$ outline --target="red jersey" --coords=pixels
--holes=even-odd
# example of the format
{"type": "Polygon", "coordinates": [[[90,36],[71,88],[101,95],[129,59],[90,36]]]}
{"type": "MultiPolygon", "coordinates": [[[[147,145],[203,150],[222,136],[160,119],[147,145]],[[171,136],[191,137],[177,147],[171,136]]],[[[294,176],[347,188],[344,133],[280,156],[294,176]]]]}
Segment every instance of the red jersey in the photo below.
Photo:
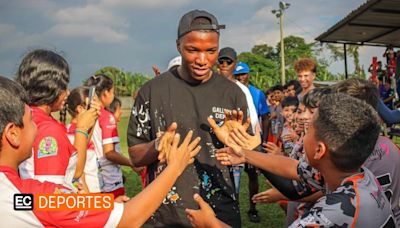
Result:
{"type": "Polygon", "coordinates": [[[98,120],[95,125],[93,132],[92,138],[97,156],[99,160],[101,175],[103,182],[101,188],[101,192],[111,192],[117,189],[124,187],[120,165],[114,163],[110,161],[104,156],[103,145],[110,144],[114,144],[115,151],[119,153],[121,152],[116,120],[113,114],[101,107],[100,114],[98,120]]]}
{"type": "Polygon", "coordinates": [[[58,184],[63,184],[70,185],[72,180],[66,180],[65,177],[66,173],[74,171],[76,166],[76,150],[67,137],[67,132],[65,126],[46,113],[42,110],[36,107],[31,107],[33,120],[37,126],[37,135],[34,141],[32,151],[33,149],[32,157],[22,163],[19,167],[21,176],[23,179],[28,178],[33,178],[42,181],[49,181],[58,184]]]}
{"type": "Polygon", "coordinates": [[[23,180],[19,177],[17,172],[11,168],[6,166],[0,166],[0,182],[2,183],[0,186],[0,212],[2,219],[2,223],[12,227],[97,227],[115,227],[119,224],[123,211],[123,204],[118,203],[114,203],[114,209],[111,211],[37,211],[17,211],[13,209],[13,195],[16,193],[54,193],[56,189],[69,190],[63,187],[63,186],[48,182],[43,182],[31,179],[27,179],[23,180]]]}

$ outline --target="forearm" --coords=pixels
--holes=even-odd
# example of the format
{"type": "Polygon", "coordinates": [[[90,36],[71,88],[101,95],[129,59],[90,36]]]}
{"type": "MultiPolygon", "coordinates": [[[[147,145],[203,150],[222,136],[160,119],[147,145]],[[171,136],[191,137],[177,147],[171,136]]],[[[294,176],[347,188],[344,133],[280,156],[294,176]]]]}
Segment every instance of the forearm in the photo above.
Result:
{"type": "Polygon", "coordinates": [[[262,127],[263,137],[262,141],[267,141],[269,132],[269,128],[270,124],[269,115],[264,115],[262,118],[262,127]]]}
{"type": "Polygon", "coordinates": [[[112,150],[105,153],[105,155],[106,159],[114,163],[125,166],[129,166],[132,167],[132,164],[130,160],[121,154],[115,151],[116,150],[112,150]]]}
{"type": "Polygon", "coordinates": [[[74,178],[79,178],[82,176],[84,169],[86,161],[86,155],[88,139],[85,135],[79,132],[77,132],[75,133],[74,142],[74,146],[77,152],[77,162],[75,171],[74,176],[74,178]]]}
{"type": "Polygon", "coordinates": [[[246,162],[256,167],[272,173],[285,178],[293,180],[299,180],[297,172],[298,161],[284,156],[267,154],[249,150],[243,150],[245,156],[246,162]]]}
{"type": "Polygon", "coordinates": [[[179,175],[177,169],[171,166],[167,166],[163,172],[150,184],[142,191],[132,199],[124,205],[124,211],[120,222],[118,226],[121,227],[139,227],[143,225],[143,224],[161,204],[163,200],[169,191],[172,187],[179,175]]]}
{"type": "Polygon", "coordinates": [[[146,166],[156,161],[157,161],[158,153],[159,152],[155,150],[155,142],[154,140],[148,143],[144,143],[129,147],[129,153],[130,159],[133,165],[137,167],[146,166]]]}
{"type": "Polygon", "coordinates": [[[384,121],[384,122],[388,124],[392,124],[399,123],[400,121],[400,111],[396,110],[391,110],[385,105],[381,99],[378,102],[378,112],[380,116],[384,121]]]}
{"type": "Polygon", "coordinates": [[[311,195],[305,197],[298,200],[299,202],[314,203],[320,198],[325,195],[320,191],[318,191],[311,195]]]}

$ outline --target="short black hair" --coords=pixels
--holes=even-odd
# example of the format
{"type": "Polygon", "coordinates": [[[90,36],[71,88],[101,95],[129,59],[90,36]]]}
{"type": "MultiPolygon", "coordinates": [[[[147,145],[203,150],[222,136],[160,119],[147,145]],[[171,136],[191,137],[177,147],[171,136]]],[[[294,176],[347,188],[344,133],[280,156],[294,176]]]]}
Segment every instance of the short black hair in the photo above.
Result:
{"type": "Polygon", "coordinates": [[[332,89],[329,87],[317,87],[305,94],[303,98],[302,97],[302,102],[305,106],[307,108],[316,108],[318,107],[320,102],[324,95],[326,95],[332,93],[332,89]]]}
{"type": "Polygon", "coordinates": [[[379,118],[377,112],[369,105],[365,102],[361,100],[342,93],[333,93],[323,96],[321,101],[313,123],[315,130],[315,137],[319,140],[325,143],[329,152],[329,157],[336,168],[344,172],[352,172],[357,171],[373,151],[380,132],[379,118]]]}
{"type": "Polygon", "coordinates": [[[114,97],[114,99],[111,104],[107,107],[105,108],[112,113],[115,113],[118,107],[122,107],[122,103],[120,99],[118,97],[114,97]]]}
{"type": "Polygon", "coordinates": [[[49,50],[37,49],[27,54],[23,59],[19,67],[16,78],[16,81],[22,85],[28,94],[29,99],[28,104],[37,106],[42,105],[51,105],[57,100],[62,91],[66,90],[70,79],[69,76],[70,71],[68,63],[63,57],[56,53],[49,50]]]}
{"type": "Polygon", "coordinates": [[[334,92],[344,93],[364,101],[371,105],[375,110],[377,110],[378,102],[380,98],[379,97],[378,89],[376,87],[372,82],[363,79],[357,78],[352,78],[339,82],[331,87],[334,92]]]}
{"type": "Polygon", "coordinates": [[[296,92],[296,95],[300,94],[302,90],[302,88],[300,82],[297,80],[290,80],[287,84],[288,88],[289,86],[293,86],[296,92]]]}
{"type": "Polygon", "coordinates": [[[274,91],[280,90],[278,91],[283,91],[283,86],[281,85],[276,85],[272,87],[271,90],[274,91]]]}
{"type": "MultiPolygon", "coordinates": [[[[25,105],[28,100],[28,96],[22,86],[15,82],[0,75],[0,138],[3,134],[3,132],[7,124],[13,123],[19,127],[23,128],[23,118],[25,111],[25,105]]],[[[2,144],[0,140],[0,149],[1,151],[2,144]]]]}
{"type": "Polygon", "coordinates": [[[289,106],[295,106],[297,108],[299,104],[299,101],[297,97],[289,97],[291,96],[284,98],[281,104],[282,108],[289,106]]]}

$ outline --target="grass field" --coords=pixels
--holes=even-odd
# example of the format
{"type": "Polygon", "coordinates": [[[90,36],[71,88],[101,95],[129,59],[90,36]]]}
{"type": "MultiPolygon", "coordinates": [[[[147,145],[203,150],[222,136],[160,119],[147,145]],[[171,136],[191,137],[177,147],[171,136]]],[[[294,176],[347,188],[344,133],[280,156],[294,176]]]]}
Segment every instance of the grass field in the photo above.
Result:
{"type": "MultiPolygon", "coordinates": [[[[285,227],[285,215],[278,205],[274,204],[266,204],[256,205],[259,212],[259,216],[261,217],[261,223],[253,223],[249,222],[247,215],[248,208],[249,204],[248,189],[247,185],[248,183],[247,174],[243,172],[241,182],[240,202],[241,212],[242,221],[243,227],[255,228],[256,227],[269,227],[274,228],[285,227]]],[[[140,177],[129,168],[124,167],[123,170],[126,180],[125,186],[128,196],[131,197],[135,195],[141,191],[141,184],[140,177]]],[[[127,151],[126,134],[128,123],[128,113],[124,111],[124,114],[120,120],[118,125],[119,133],[121,141],[121,147],[123,152],[127,157],[127,151]]],[[[261,175],[259,178],[260,187],[260,191],[267,189],[267,185],[265,184],[265,180],[261,175]]]]}

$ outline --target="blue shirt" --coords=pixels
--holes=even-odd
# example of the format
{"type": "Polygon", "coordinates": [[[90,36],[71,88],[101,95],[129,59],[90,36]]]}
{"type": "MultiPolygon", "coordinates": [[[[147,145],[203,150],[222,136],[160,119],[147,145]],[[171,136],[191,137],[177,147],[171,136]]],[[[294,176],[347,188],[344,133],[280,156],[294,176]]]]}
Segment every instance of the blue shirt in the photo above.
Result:
{"type": "Polygon", "coordinates": [[[265,94],[260,90],[251,85],[249,85],[249,90],[252,96],[253,100],[257,113],[258,116],[262,116],[270,113],[268,106],[267,106],[265,94]]]}

